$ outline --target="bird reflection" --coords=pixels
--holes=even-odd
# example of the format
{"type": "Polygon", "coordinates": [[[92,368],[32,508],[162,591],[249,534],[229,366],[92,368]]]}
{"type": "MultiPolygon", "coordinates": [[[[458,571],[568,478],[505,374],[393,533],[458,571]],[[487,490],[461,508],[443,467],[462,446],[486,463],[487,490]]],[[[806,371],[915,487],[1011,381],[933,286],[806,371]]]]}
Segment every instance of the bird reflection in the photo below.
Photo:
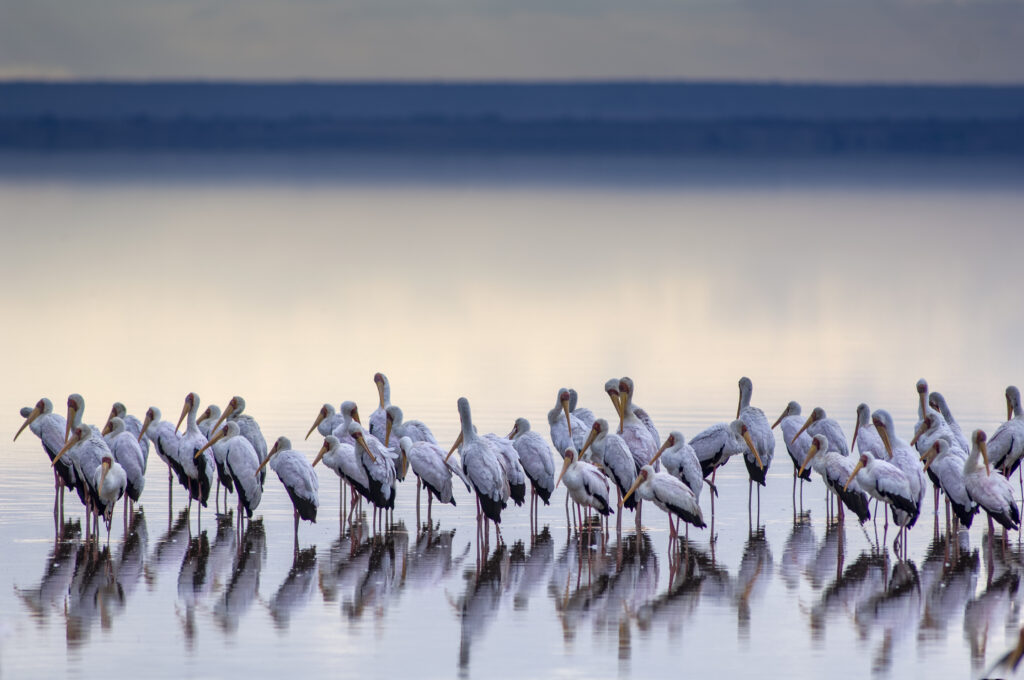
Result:
{"type": "Polygon", "coordinates": [[[513,610],[520,611],[527,609],[530,597],[535,589],[547,579],[554,561],[554,543],[548,527],[546,525],[541,532],[533,536],[530,550],[527,554],[523,542],[519,541],[513,546],[510,561],[510,585],[507,590],[511,592],[513,610]]]}
{"type": "Polygon", "coordinates": [[[462,597],[454,603],[460,615],[460,639],[458,665],[460,677],[468,677],[471,648],[474,639],[482,636],[500,608],[503,576],[507,574],[509,557],[508,550],[504,544],[499,544],[494,552],[484,560],[479,570],[475,573],[467,574],[467,587],[462,597]]]}
{"type": "Polygon", "coordinates": [[[886,587],[887,560],[884,554],[880,554],[873,551],[865,551],[860,554],[843,572],[824,589],[819,599],[810,609],[810,624],[812,640],[819,642],[823,640],[826,627],[831,618],[857,611],[858,607],[882,595],[886,587]]]}
{"type": "Polygon", "coordinates": [[[113,615],[120,611],[124,598],[123,591],[116,580],[109,549],[93,550],[91,546],[79,546],[75,572],[69,588],[66,612],[66,634],[68,646],[73,648],[85,645],[88,641],[91,628],[98,618],[103,628],[109,628],[113,615]]]}
{"type": "Polygon", "coordinates": [[[1009,546],[1001,546],[998,541],[994,546],[987,536],[982,542],[986,564],[986,589],[967,603],[964,612],[964,637],[970,648],[971,666],[976,670],[982,666],[986,657],[989,639],[993,631],[1006,629],[1009,639],[1015,638],[1020,622],[1020,606],[1022,565],[1021,554],[1009,546]]]}
{"type": "Polygon", "coordinates": [[[190,643],[194,640],[196,632],[195,612],[197,604],[202,601],[210,591],[212,585],[207,576],[207,567],[210,548],[206,530],[202,531],[199,535],[188,541],[188,545],[179,572],[177,588],[179,600],[185,608],[183,623],[185,638],[190,643]]]}
{"type": "Polygon", "coordinates": [[[145,577],[149,590],[155,589],[157,575],[161,568],[170,565],[180,565],[184,555],[188,548],[188,539],[190,531],[188,509],[183,509],[177,516],[174,522],[157,543],[145,566],[145,577]]]}
{"type": "Polygon", "coordinates": [[[436,587],[450,574],[452,570],[468,553],[468,544],[461,558],[453,560],[453,540],[456,533],[454,529],[447,531],[423,531],[418,534],[414,545],[408,556],[405,579],[412,587],[436,587]]]}
{"type": "Polygon", "coordinates": [[[289,625],[292,615],[306,606],[316,588],[316,570],[317,566],[316,547],[314,546],[294,554],[292,566],[287,576],[269,603],[269,608],[275,627],[279,630],[286,630],[289,625]]]}
{"type": "Polygon", "coordinates": [[[889,671],[892,665],[895,648],[901,640],[913,634],[919,622],[922,608],[922,596],[917,568],[912,561],[899,561],[894,566],[885,590],[865,600],[855,609],[855,620],[863,639],[869,638],[872,632],[878,630],[882,631],[882,640],[872,660],[872,670],[877,673],[889,671]]]}
{"type": "Polygon", "coordinates": [[[774,568],[773,558],[770,545],[766,538],[764,527],[760,527],[749,534],[741,559],[735,586],[735,600],[738,616],[738,632],[741,639],[749,640],[751,613],[751,604],[761,599],[770,583],[774,568]]]}
{"type": "Polygon", "coordinates": [[[131,515],[128,533],[118,549],[114,562],[117,580],[124,592],[125,599],[129,598],[134,592],[139,583],[143,578],[146,566],[146,557],[148,541],[148,532],[144,512],[140,509],[131,515]]]}
{"type": "Polygon", "coordinates": [[[841,557],[844,553],[846,540],[845,531],[842,524],[830,523],[826,526],[826,534],[819,546],[814,558],[808,565],[806,572],[808,579],[815,590],[823,588],[826,584],[830,583],[842,573],[842,562],[841,557]]]}
{"type": "Polygon", "coordinates": [[[408,560],[409,535],[404,529],[404,524],[390,529],[383,535],[378,534],[369,540],[364,569],[357,573],[351,597],[343,599],[342,610],[350,620],[358,620],[368,609],[378,616],[383,616],[392,600],[401,590],[408,560]]]}
{"type": "Polygon", "coordinates": [[[921,568],[922,591],[925,595],[924,611],[921,619],[919,640],[926,640],[945,641],[948,624],[960,619],[968,601],[975,594],[980,562],[978,550],[970,551],[960,546],[957,537],[944,534],[931,543],[921,568]]]}
{"type": "Polygon", "coordinates": [[[802,513],[795,523],[784,547],[780,563],[780,575],[787,589],[791,591],[798,587],[801,575],[811,563],[817,546],[817,539],[808,513],[802,513]]]}
{"type": "Polygon", "coordinates": [[[38,586],[28,589],[21,589],[15,585],[14,591],[41,626],[45,622],[49,610],[63,610],[66,595],[77,569],[79,553],[81,530],[79,522],[67,522],[62,525],[61,531],[47,557],[43,573],[38,586]]]}
{"type": "Polygon", "coordinates": [[[237,554],[230,577],[223,594],[215,606],[213,611],[215,619],[225,632],[230,633],[237,631],[239,620],[250,607],[258,595],[260,574],[266,559],[266,537],[262,520],[255,520],[248,523],[237,554]]]}

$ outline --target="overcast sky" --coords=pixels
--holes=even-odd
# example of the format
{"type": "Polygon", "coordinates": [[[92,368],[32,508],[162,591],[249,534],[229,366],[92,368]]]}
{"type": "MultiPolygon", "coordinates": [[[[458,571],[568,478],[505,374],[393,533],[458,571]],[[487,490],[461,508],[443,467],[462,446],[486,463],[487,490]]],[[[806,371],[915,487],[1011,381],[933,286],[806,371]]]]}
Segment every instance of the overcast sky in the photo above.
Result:
{"type": "Polygon", "coordinates": [[[0,78],[71,78],[412,79],[595,79],[644,78],[818,81],[1023,83],[1024,79],[1024,0],[346,0],[0,0],[0,78]]]}

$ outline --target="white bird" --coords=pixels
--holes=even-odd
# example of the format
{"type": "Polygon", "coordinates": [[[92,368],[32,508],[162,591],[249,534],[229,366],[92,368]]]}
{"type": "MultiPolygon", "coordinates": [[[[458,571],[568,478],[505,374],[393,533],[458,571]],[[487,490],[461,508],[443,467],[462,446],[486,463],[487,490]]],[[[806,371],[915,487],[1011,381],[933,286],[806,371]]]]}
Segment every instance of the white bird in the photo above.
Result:
{"type": "Polygon", "coordinates": [[[457,403],[460,418],[461,432],[447,455],[446,461],[458,447],[463,469],[477,495],[478,503],[477,523],[481,521],[481,511],[486,519],[495,522],[497,536],[500,541],[500,533],[498,529],[501,519],[501,511],[506,507],[510,492],[508,481],[498,460],[498,455],[491,443],[477,434],[473,426],[469,402],[465,397],[460,397],[457,403]]]}
{"type": "Polygon", "coordinates": [[[417,420],[405,420],[402,410],[397,405],[390,405],[385,410],[385,430],[383,442],[386,447],[393,448],[392,439],[397,440],[403,437],[409,437],[414,443],[423,441],[432,443],[439,446],[437,440],[428,426],[417,420]]]}
{"type": "Polygon", "coordinates": [[[189,507],[193,499],[199,503],[199,512],[201,518],[201,508],[207,506],[208,497],[216,477],[216,466],[212,453],[206,452],[208,440],[200,431],[196,422],[196,418],[200,402],[199,396],[191,391],[186,397],[175,431],[179,428],[183,420],[187,419],[186,429],[178,440],[177,459],[188,480],[188,489],[190,497],[189,507]]]}
{"type": "MultiPolygon", "coordinates": [[[[259,425],[251,415],[243,413],[246,407],[246,402],[242,397],[235,395],[228,403],[212,430],[217,430],[225,420],[231,420],[238,424],[240,434],[248,440],[261,461],[266,458],[268,447],[259,425]]],[[[264,483],[266,474],[265,469],[261,472],[260,483],[264,483]]]]}
{"type": "Polygon", "coordinates": [[[136,435],[128,430],[125,422],[119,417],[111,417],[104,429],[105,439],[116,462],[120,465],[126,476],[126,488],[125,492],[126,502],[125,513],[128,514],[127,501],[138,502],[145,485],[145,474],[143,454],[136,435]]]}
{"type": "Polygon", "coordinates": [[[250,441],[241,434],[241,430],[237,421],[229,420],[221,428],[217,429],[213,437],[204,447],[197,452],[196,456],[202,455],[206,449],[214,445],[221,440],[226,440],[227,451],[225,460],[234,485],[238,500],[238,522],[241,523],[243,508],[249,520],[261,501],[263,486],[258,477],[261,461],[250,441]]]}
{"type": "Polygon", "coordinates": [[[526,484],[526,478],[525,473],[520,463],[517,451],[511,440],[493,433],[487,433],[483,436],[493,445],[509,485],[509,494],[516,506],[520,506],[525,502],[526,484]]]}
{"type": "Polygon", "coordinates": [[[1014,386],[1008,386],[1005,392],[1007,407],[1007,421],[998,427],[988,443],[988,450],[991,457],[991,465],[997,468],[1008,478],[1019,466],[1024,455],[1024,407],[1022,407],[1020,390],[1014,386]]]}
{"type": "Polygon", "coordinates": [[[980,429],[974,431],[972,437],[972,448],[964,463],[963,469],[965,486],[968,494],[989,516],[990,536],[993,532],[992,520],[998,521],[1005,529],[1020,529],[1020,512],[1014,499],[1012,486],[1000,472],[991,470],[985,433],[980,429]],[[979,453],[984,462],[984,467],[978,465],[979,453]]]}
{"type": "Polygon", "coordinates": [[[655,471],[652,465],[646,465],[638,472],[636,480],[623,497],[623,504],[634,492],[645,500],[649,500],[669,515],[670,536],[673,541],[679,534],[673,522],[673,516],[680,518],[687,524],[687,535],[689,524],[703,529],[705,525],[699,504],[695,495],[685,483],[668,473],[655,471]]]}
{"type": "Polygon", "coordinates": [[[318,478],[311,464],[303,454],[293,449],[290,440],[283,436],[278,438],[265,459],[260,465],[260,470],[268,464],[275,471],[286,491],[293,505],[295,545],[297,550],[297,532],[300,519],[315,523],[319,502],[318,493],[319,487],[318,478]]]}
{"type": "Polygon", "coordinates": [[[856,451],[861,454],[870,452],[876,459],[881,460],[888,455],[880,437],[871,419],[870,407],[865,403],[860,403],[856,411],[856,422],[853,437],[849,449],[853,451],[855,445],[859,440],[860,444],[856,451]]]}
{"type": "Polygon", "coordinates": [[[970,449],[971,444],[953,415],[943,395],[938,392],[931,392],[928,397],[929,404],[940,413],[945,421],[953,431],[956,437],[958,445],[965,452],[970,449]]]}
{"type": "Polygon", "coordinates": [[[958,520],[967,528],[971,527],[974,515],[978,509],[977,503],[972,500],[966,489],[964,470],[967,454],[958,448],[952,447],[946,439],[935,439],[920,459],[925,462],[924,470],[942,489],[958,520]]]}
{"type": "MultiPolygon", "coordinates": [[[[930,409],[925,412],[924,417],[910,442],[910,446],[916,446],[917,451],[923,456],[930,450],[937,441],[942,440],[959,451],[962,458],[966,458],[966,452],[960,449],[954,433],[937,410],[930,409]]],[[[929,471],[927,464],[924,469],[933,483],[934,493],[934,504],[936,515],[938,514],[939,492],[943,487],[936,471],[929,471]]]]}
{"type": "MultiPolygon", "coordinates": [[[[595,420],[588,437],[579,455],[581,460],[595,465],[609,477],[616,487],[617,497],[620,502],[636,480],[637,468],[631,452],[623,439],[612,429],[604,418],[595,420]]],[[[636,497],[631,497],[625,502],[625,507],[635,510],[638,504],[636,497]]],[[[621,511],[617,517],[617,532],[621,532],[621,511]]]]}
{"type": "Polygon", "coordinates": [[[531,521],[536,521],[539,507],[538,496],[545,504],[549,506],[550,496],[554,489],[554,463],[550,447],[540,434],[531,430],[530,422],[525,418],[521,417],[516,420],[513,428],[509,435],[518,454],[524,472],[531,482],[531,521]]]}
{"type": "Polygon", "coordinates": [[[94,473],[101,464],[103,457],[111,454],[104,439],[89,426],[80,424],[73,428],[67,441],[54,458],[51,464],[56,466],[66,454],[75,470],[76,491],[86,508],[87,538],[94,519],[98,526],[99,511],[102,505],[95,483],[96,479],[94,473]]]}
{"type": "Polygon", "coordinates": [[[760,486],[765,486],[767,472],[773,458],[775,439],[765,415],[761,409],[750,405],[752,394],[752,383],[750,379],[744,376],[739,381],[739,399],[737,413],[737,419],[742,420],[747,427],[754,445],[751,451],[744,451],[744,461],[749,475],[748,492],[748,508],[750,501],[750,492],[755,482],[758,486],[758,503],[760,498],[760,486]]]}
{"type": "Polygon", "coordinates": [[[116,417],[121,418],[125,425],[125,429],[130,433],[136,437],[142,452],[144,464],[143,469],[144,473],[148,463],[149,445],[149,440],[138,438],[141,432],[142,424],[140,420],[133,415],[127,413],[125,405],[121,402],[115,402],[112,406],[107,422],[116,417]]]}
{"type": "Polygon", "coordinates": [[[784,444],[794,466],[793,488],[794,500],[797,479],[801,479],[801,506],[802,504],[802,481],[811,481],[810,470],[805,469],[803,474],[799,475],[799,470],[804,467],[804,462],[812,441],[811,434],[805,431],[800,433],[804,420],[801,416],[801,407],[799,403],[791,400],[772,426],[773,431],[777,425],[782,430],[784,444]]]}
{"type": "Polygon", "coordinates": [[[53,461],[65,443],[66,422],[64,417],[53,412],[52,402],[47,398],[42,398],[25,417],[25,421],[14,436],[14,442],[26,427],[40,439],[43,449],[50,461],[54,472],[55,494],[54,512],[63,515],[63,489],[76,487],[75,471],[69,460],[53,466],[53,461]]]}
{"type": "Polygon", "coordinates": [[[759,454],[749,433],[749,429],[744,422],[738,419],[728,423],[720,423],[712,426],[699,433],[690,439],[689,443],[694,450],[701,465],[703,476],[714,475],[719,467],[727,463],[728,459],[735,455],[744,454],[748,451],[759,458],[759,454]]]}
{"type": "MultiPolygon", "coordinates": [[[[850,475],[844,485],[844,491],[855,479],[861,489],[874,498],[888,505],[894,512],[894,517],[911,518],[918,511],[919,503],[912,491],[906,475],[897,467],[886,461],[877,459],[869,452],[861,454],[850,475]]],[[[888,516],[886,516],[886,527],[888,522],[888,516]]]]}
{"type": "MultiPolygon", "coordinates": [[[[660,448],[658,454],[668,473],[685,483],[695,497],[699,501],[703,486],[705,482],[700,462],[693,447],[687,443],[682,433],[678,431],[672,431],[660,448]]],[[[712,488],[712,493],[717,493],[716,489],[712,488]]]]}
{"type": "Polygon", "coordinates": [[[160,409],[156,407],[150,407],[145,416],[139,438],[148,437],[158,456],[168,467],[168,483],[169,499],[171,493],[173,481],[172,474],[177,474],[180,480],[184,475],[177,460],[177,450],[179,437],[169,422],[162,420],[162,415],[160,409]]]}
{"type": "Polygon", "coordinates": [[[413,441],[409,436],[403,436],[399,441],[399,446],[417,478],[417,514],[419,510],[420,485],[428,489],[428,526],[432,526],[431,521],[432,499],[436,497],[441,503],[457,506],[452,487],[452,475],[453,471],[466,485],[467,491],[471,490],[469,483],[462,471],[447,463],[445,451],[436,443],[429,441],[413,441]]]}
{"type": "Polygon", "coordinates": [[[386,410],[391,404],[390,384],[388,378],[382,373],[379,372],[374,375],[373,379],[378,392],[379,402],[379,406],[371,414],[369,420],[369,433],[378,439],[383,442],[385,437],[386,419],[386,410]]]}
{"type": "MultiPolygon", "coordinates": [[[[65,442],[69,438],[71,430],[81,424],[85,406],[83,397],[79,393],[74,393],[68,396],[65,436],[65,442]]],[[[97,435],[101,436],[100,429],[94,425],[89,425],[90,429],[97,435]]]]}
{"type": "Polygon", "coordinates": [[[840,499],[839,510],[839,521],[843,522],[843,504],[855,513],[861,525],[870,518],[867,495],[860,488],[849,489],[845,483],[849,480],[855,466],[852,457],[829,449],[832,443],[826,435],[819,433],[814,436],[806,458],[798,474],[802,474],[808,465],[821,476],[827,487],[840,499]]]}
{"type": "MultiPolygon", "coordinates": [[[[225,510],[227,506],[227,494],[234,492],[234,483],[226,464],[226,440],[222,439],[210,446],[217,473],[217,487],[215,499],[215,507],[219,513],[219,500],[221,486],[225,491],[225,510]]],[[[220,420],[221,410],[218,406],[210,404],[197,419],[197,425],[201,433],[208,440],[212,438],[212,434],[215,430],[214,425],[220,420]]]]}
{"type": "Polygon", "coordinates": [[[637,410],[632,404],[632,390],[631,381],[627,378],[619,381],[619,391],[621,403],[619,434],[625,442],[634,458],[637,470],[646,465],[653,459],[659,447],[659,441],[653,433],[651,427],[638,416],[637,410]]]}
{"type": "MultiPolygon", "coordinates": [[[[594,465],[580,460],[578,452],[573,448],[569,448],[564,453],[562,470],[556,482],[556,487],[564,479],[568,493],[578,505],[592,508],[604,517],[613,512],[609,502],[610,485],[609,480],[594,465]]],[[[579,522],[582,526],[582,517],[579,522]]]]}
{"type": "Polygon", "coordinates": [[[560,455],[569,447],[581,448],[587,436],[587,432],[581,420],[570,413],[570,403],[571,397],[569,391],[565,388],[560,388],[557,394],[555,407],[550,410],[547,415],[552,443],[560,455]]]}
{"type": "Polygon", "coordinates": [[[397,478],[393,451],[389,451],[377,438],[365,432],[360,423],[354,421],[349,424],[349,436],[355,441],[356,451],[360,456],[360,461],[367,473],[370,494],[369,499],[374,506],[374,521],[376,525],[377,513],[394,508],[397,478]]]}
{"type": "Polygon", "coordinates": [[[108,546],[113,511],[117,503],[125,493],[127,482],[125,470],[114,460],[109,451],[106,455],[102,456],[100,465],[92,473],[93,483],[99,502],[97,510],[103,517],[106,525],[108,546]]]}
{"type": "Polygon", "coordinates": [[[901,439],[896,435],[892,417],[886,410],[878,409],[872,415],[872,420],[877,430],[892,464],[901,470],[906,478],[917,511],[905,516],[901,515],[902,509],[894,510],[894,519],[896,523],[905,529],[912,527],[916,522],[918,517],[926,483],[924,472],[917,455],[909,444],[901,439]]]}
{"type": "Polygon", "coordinates": [[[333,470],[339,477],[342,485],[347,481],[353,490],[351,500],[350,515],[358,500],[356,493],[370,501],[369,480],[366,470],[361,463],[353,442],[341,442],[335,435],[329,435],[325,437],[323,445],[312,464],[314,468],[322,459],[327,467],[333,470]]]}
{"type": "Polygon", "coordinates": [[[342,417],[340,413],[336,412],[333,406],[329,403],[324,403],[319,411],[317,416],[307,433],[304,439],[308,440],[311,433],[315,430],[325,437],[332,434],[335,428],[342,423],[342,417]]]}
{"type": "Polygon", "coordinates": [[[630,377],[622,377],[619,382],[619,388],[620,398],[623,408],[631,412],[644,424],[651,436],[651,439],[656,443],[661,441],[659,433],[651,417],[646,410],[633,403],[634,393],[634,383],[630,377]]]}

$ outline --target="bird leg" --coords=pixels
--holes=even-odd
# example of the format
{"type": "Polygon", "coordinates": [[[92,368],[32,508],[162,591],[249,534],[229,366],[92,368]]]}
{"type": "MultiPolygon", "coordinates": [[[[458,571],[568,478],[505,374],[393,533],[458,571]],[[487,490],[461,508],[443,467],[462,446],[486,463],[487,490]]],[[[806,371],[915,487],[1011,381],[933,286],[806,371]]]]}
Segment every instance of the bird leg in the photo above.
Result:
{"type": "MultiPolygon", "coordinates": [[[[416,521],[417,527],[420,527],[420,505],[421,483],[419,479],[417,479],[416,486],[416,521]]],[[[429,498],[430,498],[428,493],[428,506],[429,504],[429,498]]]]}

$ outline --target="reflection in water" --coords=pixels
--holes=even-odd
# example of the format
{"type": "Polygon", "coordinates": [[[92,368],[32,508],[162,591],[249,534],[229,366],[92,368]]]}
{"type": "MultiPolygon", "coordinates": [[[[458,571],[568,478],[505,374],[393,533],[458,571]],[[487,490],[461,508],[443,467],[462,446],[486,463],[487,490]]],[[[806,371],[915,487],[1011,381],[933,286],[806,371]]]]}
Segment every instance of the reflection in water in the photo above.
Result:
{"type": "Polygon", "coordinates": [[[279,630],[286,630],[293,614],[306,606],[316,589],[316,569],[317,565],[316,546],[295,553],[292,566],[287,576],[270,601],[269,608],[275,627],[279,630]]]}
{"type": "Polygon", "coordinates": [[[188,548],[188,538],[190,531],[188,509],[184,509],[179,512],[174,522],[157,543],[145,567],[145,576],[147,584],[150,590],[155,589],[157,576],[161,568],[171,565],[179,566],[188,548]]]}
{"type": "Polygon", "coordinates": [[[808,568],[815,553],[817,541],[813,527],[810,522],[809,514],[803,514],[794,524],[783,550],[780,563],[780,575],[788,591],[793,591],[798,587],[801,574],[808,568]]]}
{"type": "Polygon", "coordinates": [[[407,556],[408,563],[405,572],[405,581],[415,588],[439,586],[450,574],[453,568],[462,562],[469,551],[470,545],[466,545],[461,557],[457,560],[452,560],[453,542],[456,530],[444,531],[424,531],[418,535],[413,549],[407,556]]]}
{"type": "Polygon", "coordinates": [[[882,639],[872,659],[872,671],[877,672],[888,671],[892,665],[896,645],[905,638],[913,635],[919,622],[922,609],[922,597],[917,569],[913,561],[899,561],[894,565],[885,590],[868,598],[856,607],[855,619],[862,638],[868,639],[874,631],[881,631],[882,639]]]}
{"type": "Polygon", "coordinates": [[[826,534],[819,546],[814,558],[808,565],[806,574],[812,586],[816,590],[820,589],[842,574],[842,556],[845,550],[846,535],[842,524],[831,523],[826,526],[826,534]]]}
{"type": "Polygon", "coordinates": [[[473,640],[483,635],[500,608],[503,576],[507,573],[509,558],[507,546],[499,544],[494,551],[483,563],[479,570],[466,574],[467,585],[464,594],[455,604],[460,616],[461,628],[458,661],[459,677],[468,677],[471,651],[473,640]]]}
{"type": "Polygon", "coordinates": [[[987,532],[982,543],[986,564],[986,589],[968,602],[964,611],[964,637],[970,648],[971,666],[976,670],[982,666],[986,656],[989,639],[995,631],[1005,630],[1011,640],[1015,637],[1020,624],[1021,577],[1023,572],[1021,554],[1013,544],[1004,547],[998,538],[990,542],[987,532]]]}
{"type": "Polygon", "coordinates": [[[871,551],[864,551],[846,569],[823,590],[820,597],[810,610],[810,625],[812,638],[817,644],[824,639],[826,627],[831,619],[845,617],[858,610],[860,606],[884,593],[888,564],[885,556],[871,551]]]}
{"type": "Polygon", "coordinates": [[[207,567],[210,548],[206,531],[202,531],[199,536],[190,540],[180,567],[177,588],[179,602],[186,608],[182,622],[186,641],[190,648],[196,636],[196,628],[195,613],[197,603],[203,600],[210,591],[211,583],[207,576],[207,567]]]}
{"type": "Polygon", "coordinates": [[[736,579],[736,597],[738,633],[741,639],[748,640],[750,635],[751,603],[761,599],[770,583],[774,567],[773,558],[770,545],[766,538],[764,527],[760,527],[748,535],[736,579]]]}
{"type": "Polygon", "coordinates": [[[958,537],[944,534],[932,541],[920,571],[922,588],[925,594],[925,601],[919,635],[921,641],[945,641],[949,624],[958,622],[965,611],[966,603],[975,593],[980,563],[978,550],[971,551],[961,545],[958,537]]]}
{"type": "Polygon", "coordinates": [[[79,553],[79,544],[81,533],[80,522],[64,522],[61,533],[55,542],[46,560],[42,577],[37,587],[25,589],[15,586],[15,592],[40,625],[44,624],[51,609],[63,611],[69,587],[76,572],[79,553]]]}
{"type": "Polygon", "coordinates": [[[547,579],[554,561],[554,541],[546,525],[541,533],[534,536],[530,550],[527,555],[523,542],[519,541],[513,546],[510,564],[510,577],[513,609],[517,611],[527,610],[532,592],[547,579]]]}
{"type": "Polygon", "coordinates": [[[215,606],[213,612],[216,621],[226,633],[233,633],[237,631],[240,618],[246,613],[258,595],[260,574],[266,559],[267,552],[265,532],[262,519],[248,522],[230,577],[223,594],[215,606]]]}
{"type": "Polygon", "coordinates": [[[379,618],[384,615],[393,598],[400,592],[404,579],[408,553],[409,537],[402,524],[391,526],[384,535],[378,534],[369,539],[360,550],[365,556],[364,568],[356,576],[351,598],[342,600],[342,610],[350,620],[360,619],[368,608],[379,618]]]}

